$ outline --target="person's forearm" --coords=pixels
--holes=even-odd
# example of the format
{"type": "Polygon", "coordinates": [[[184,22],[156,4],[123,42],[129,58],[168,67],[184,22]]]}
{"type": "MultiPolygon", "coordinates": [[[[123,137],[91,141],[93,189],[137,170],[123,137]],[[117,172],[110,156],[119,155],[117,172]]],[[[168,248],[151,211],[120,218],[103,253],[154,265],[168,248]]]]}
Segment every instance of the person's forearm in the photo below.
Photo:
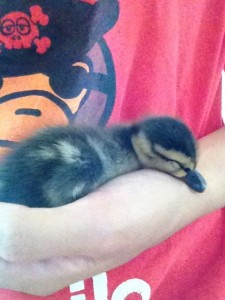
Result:
{"type": "Polygon", "coordinates": [[[0,256],[9,261],[30,261],[52,257],[82,255],[97,258],[105,255],[113,256],[113,252],[118,253],[123,249],[127,249],[126,254],[128,259],[136,255],[147,247],[151,247],[203,214],[205,210],[210,211],[211,204],[206,206],[206,195],[194,193],[181,182],[164,174],[154,171],[143,170],[113,180],[92,194],[77,202],[55,209],[32,209],[21,207],[15,210],[14,219],[11,224],[11,228],[2,240],[0,256]],[[133,242],[136,246],[132,247],[133,242]]]}
{"type": "MultiPolygon", "coordinates": [[[[225,205],[225,186],[224,182],[225,174],[225,129],[220,130],[200,141],[200,158],[198,166],[199,171],[205,176],[208,185],[206,191],[202,194],[191,191],[185,184],[167,175],[152,171],[142,171],[120,177],[110,182],[95,192],[80,201],[55,209],[40,209],[18,208],[14,214],[15,219],[12,223],[12,228],[7,231],[1,223],[1,231],[0,256],[8,260],[35,260],[58,256],[91,255],[95,258],[110,255],[126,246],[128,242],[138,244],[133,251],[130,247],[124,260],[127,260],[147,248],[155,245],[199,217],[225,205]]],[[[4,209],[9,210],[8,205],[2,204],[1,214],[4,214],[4,209]]]]}

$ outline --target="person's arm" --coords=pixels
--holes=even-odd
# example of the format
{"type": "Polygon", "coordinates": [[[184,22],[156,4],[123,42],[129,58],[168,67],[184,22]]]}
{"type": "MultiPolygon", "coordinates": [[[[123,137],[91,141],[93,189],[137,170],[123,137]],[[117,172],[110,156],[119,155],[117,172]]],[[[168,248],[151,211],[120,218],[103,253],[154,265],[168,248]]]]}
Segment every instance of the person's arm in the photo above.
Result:
{"type": "Polygon", "coordinates": [[[225,205],[225,186],[224,182],[225,174],[225,129],[221,129],[200,141],[200,154],[198,168],[207,181],[207,190],[201,194],[192,191],[184,183],[165,174],[149,170],[145,170],[126,175],[115,179],[81,200],[65,206],[53,209],[31,209],[20,206],[1,203],[0,208],[0,267],[0,287],[12,289],[39,295],[52,293],[72,283],[110,269],[127,262],[147,248],[153,247],[196,219],[225,205]]]}

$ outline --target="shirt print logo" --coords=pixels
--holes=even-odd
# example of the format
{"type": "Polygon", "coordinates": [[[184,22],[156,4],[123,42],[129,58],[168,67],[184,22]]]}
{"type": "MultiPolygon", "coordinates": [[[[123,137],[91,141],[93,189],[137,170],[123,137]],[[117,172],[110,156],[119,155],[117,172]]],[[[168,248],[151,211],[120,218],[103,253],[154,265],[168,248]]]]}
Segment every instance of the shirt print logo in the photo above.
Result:
{"type": "MultiPolygon", "coordinates": [[[[149,284],[145,281],[141,279],[134,278],[124,281],[116,287],[113,291],[109,291],[107,273],[102,273],[92,278],[93,284],[93,292],[94,300],[124,300],[128,299],[143,300],[150,300],[151,296],[151,288],[149,284]]],[[[91,299],[90,296],[88,298],[85,292],[85,281],[80,281],[70,286],[70,291],[72,295],[70,300],[87,300],[91,299]]]]}
{"type": "Polygon", "coordinates": [[[21,12],[12,12],[7,14],[1,18],[0,23],[0,52],[3,47],[8,50],[15,49],[22,49],[20,48],[28,49],[32,47],[32,45],[36,45],[36,52],[40,54],[44,54],[48,49],[51,45],[51,41],[47,36],[41,37],[40,36],[38,25],[47,26],[49,21],[48,16],[44,13],[39,5],[35,5],[30,7],[30,17],[28,14],[21,12]]]}

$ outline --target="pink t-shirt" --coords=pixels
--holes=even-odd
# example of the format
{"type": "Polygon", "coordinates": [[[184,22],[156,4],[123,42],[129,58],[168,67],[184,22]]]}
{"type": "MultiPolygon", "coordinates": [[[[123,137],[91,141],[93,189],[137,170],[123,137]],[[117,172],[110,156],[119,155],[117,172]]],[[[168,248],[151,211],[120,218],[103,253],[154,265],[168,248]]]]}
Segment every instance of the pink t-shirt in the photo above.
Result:
{"type": "MultiPolygon", "coordinates": [[[[151,114],[178,116],[188,124],[198,138],[213,132],[223,125],[221,114],[221,75],[225,60],[224,36],[225,32],[225,0],[172,1],[120,0],[118,9],[116,0],[83,1],[63,0],[50,5],[50,1],[28,1],[15,1],[9,4],[5,1],[0,6],[0,17],[2,26],[0,32],[0,78],[3,82],[0,92],[0,121],[0,147],[0,151],[5,152],[11,145],[44,125],[84,122],[95,124],[103,124],[135,120],[151,114]],[[68,16],[67,30],[65,32],[59,17],[68,16]],[[12,30],[17,31],[17,35],[22,37],[22,42],[11,40],[12,30]],[[79,19],[76,24],[70,23],[70,15],[76,12],[79,19]],[[26,24],[30,31],[25,37],[21,32],[26,24]],[[74,92],[75,82],[79,81],[79,75],[83,78],[74,92]],[[81,23],[91,30],[79,29],[81,23]],[[70,7],[60,5],[64,2],[70,3],[70,7]],[[22,18],[24,23],[18,25],[18,19],[22,18]],[[77,76],[75,69],[83,71],[77,76]],[[17,67],[11,67],[12,60],[17,67]],[[32,67],[33,60],[38,67],[32,67]],[[11,24],[3,23],[9,19],[11,24]],[[96,13],[91,15],[95,7],[96,13]],[[85,34],[91,35],[84,39],[85,34]],[[61,14],[56,12],[61,8],[61,14]],[[87,46],[83,45],[85,39],[87,46]]],[[[75,283],[59,292],[43,299],[50,300],[181,300],[200,300],[225,299],[225,253],[224,248],[225,218],[223,209],[194,222],[158,246],[148,250],[123,266],[81,282],[75,283]]],[[[33,300],[41,298],[10,291],[0,290],[0,300],[33,300]]]]}

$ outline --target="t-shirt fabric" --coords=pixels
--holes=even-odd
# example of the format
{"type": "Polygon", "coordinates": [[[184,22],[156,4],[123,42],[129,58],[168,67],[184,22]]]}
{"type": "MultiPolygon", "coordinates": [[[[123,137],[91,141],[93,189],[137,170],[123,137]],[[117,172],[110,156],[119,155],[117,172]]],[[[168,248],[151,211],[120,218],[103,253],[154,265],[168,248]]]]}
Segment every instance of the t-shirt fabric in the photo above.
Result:
{"type": "MultiPolygon", "coordinates": [[[[75,1],[71,0],[51,1],[15,0],[11,2],[1,1],[0,8],[0,154],[4,155],[13,145],[39,128],[50,125],[84,123],[105,125],[121,122],[128,122],[152,115],[169,115],[181,118],[193,131],[198,139],[222,127],[221,106],[221,75],[225,60],[224,36],[225,32],[225,0],[172,1],[154,0],[123,0],[75,1]]],[[[42,298],[0,289],[0,300],[33,300],[37,299],[56,300],[185,300],[225,300],[225,258],[224,243],[225,221],[224,210],[220,210],[194,222],[159,245],[142,253],[127,264],[89,279],[75,283],[53,295],[42,298]]]]}

